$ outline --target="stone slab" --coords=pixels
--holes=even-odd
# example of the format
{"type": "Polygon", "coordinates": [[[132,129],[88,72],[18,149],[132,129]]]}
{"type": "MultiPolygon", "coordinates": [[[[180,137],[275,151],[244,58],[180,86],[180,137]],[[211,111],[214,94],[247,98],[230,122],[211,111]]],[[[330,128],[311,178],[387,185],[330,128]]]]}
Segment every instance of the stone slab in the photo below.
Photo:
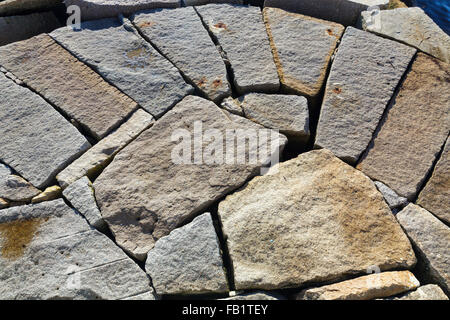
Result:
{"type": "Polygon", "coordinates": [[[16,201],[28,201],[32,198],[42,192],[27,181],[21,177],[17,175],[13,174],[12,170],[7,166],[0,163],[0,198],[3,198],[3,200],[16,201]]]}
{"type": "Polygon", "coordinates": [[[439,286],[431,284],[427,285],[422,286],[415,290],[402,295],[398,297],[391,299],[394,300],[449,300],[449,299],[442,290],[439,286]]]}

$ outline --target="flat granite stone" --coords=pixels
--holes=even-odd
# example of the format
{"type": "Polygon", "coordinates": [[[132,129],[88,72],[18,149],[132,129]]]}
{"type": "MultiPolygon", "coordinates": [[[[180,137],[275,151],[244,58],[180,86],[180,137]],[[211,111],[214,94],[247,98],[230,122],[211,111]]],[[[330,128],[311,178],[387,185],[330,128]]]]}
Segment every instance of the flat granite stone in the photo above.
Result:
{"type": "Polygon", "coordinates": [[[307,289],[300,292],[296,297],[299,300],[368,300],[387,297],[399,294],[419,287],[420,283],[410,271],[392,271],[372,274],[357,278],[337,283],[316,288],[307,289]]]}
{"type": "Polygon", "coordinates": [[[408,199],[404,197],[399,196],[396,192],[381,182],[377,181],[374,182],[377,188],[382,194],[388,205],[391,209],[401,208],[408,204],[408,199]]]}
{"type": "Polygon", "coordinates": [[[277,171],[253,179],[240,191],[228,196],[219,204],[218,211],[234,271],[236,290],[261,289],[266,290],[299,287],[309,283],[317,283],[344,280],[351,276],[363,274],[375,266],[381,271],[400,268],[410,268],[415,264],[416,259],[411,245],[380,194],[370,179],[357,170],[338,159],[328,150],[315,150],[283,163],[276,167],[277,171]]]}
{"type": "Polygon", "coordinates": [[[203,94],[210,99],[218,102],[223,98],[231,95],[231,90],[227,78],[227,74],[226,67],[216,47],[193,7],[188,7],[184,8],[146,11],[137,13],[133,16],[132,20],[136,27],[142,32],[143,36],[155,46],[166,58],[170,60],[191,83],[203,94]]]}
{"type": "Polygon", "coordinates": [[[285,11],[280,9],[267,7],[263,11],[264,18],[280,80],[283,87],[288,91],[307,96],[312,99],[317,98],[326,80],[326,77],[333,53],[344,31],[344,27],[339,24],[285,11]]]}
{"type": "Polygon", "coordinates": [[[448,138],[440,158],[436,165],[436,166],[431,177],[420,194],[416,203],[429,211],[444,221],[450,224],[450,141],[448,138]]]}
{"type": "Polygon", "coordinates": [[[417,269],[421,276],[431,283],[438,283],[448,295],[450,291],[450,253],[449,249],[450,237],[450,228],[443,223],[429,212],[422,208],[414,204],[410,204],[400,212],[396,216],[401,225],[413,244],[418,254],[418,262],[417,269]]]}
{"type": "Polygon", "coordinates": [[[47,33],[61,26],[61,24],[58,20],[53,12],[43,12],[41,13],[34,13],[26,15],[14,16],[0,17],[0,46],[29,38],[41,33],[47,33]]]}
{"type": "Polygon", "coordinates": [[[211,215],[210,213],[205,213],[200,216],[195,218],[192,222],[180,228],[174,230],[167,236],[163,237],[157,241],[154,248],[148,252],[145,269],[152,279],[152,283],[155,290],[158,295],[178,294],[179,295],[217,293],[228,292],[228,287],[227,280],[220,250],[219,241],[215,231],[211,215]]]}
{"type": "Polygon", "coordinates": [[[425,285],[418,288],[417,290],[406,293],[398,297],[392,298],[388,300],[449,300],[449,299],[442,290],[439,286],[431,284],[427,285],[425,285]]]}
{"type": "Polygon", "coordinates": [[[368,146],[387,106],[394,92],[416,51],[410,47],[348,26],[344,35],[333,63],[327,83],[324,99],[321,109],[316,138],[315,146],[329,149],[338,157],[352,164],[356,163],[361,155],[368,146]]]}
{"type": "Polygon", "coordinates": [[[0,2],[0,15],[3,16],[18,14],[26,11],[37,10],[47,9],[58,5],[62,0],[5,0],[0,2]]]}
{"type": "Polygon", "coordinates": [[[85,217],[89,224],[94,227],[100,230],[104,230],[107,229],[106,223],[105,223],[97,206],[95,198],[94,191],[91,181],[86,177],[81,178],[70,185],[63,191],[63,195],[80,214],[85,217]]]}
{"type": "Polygon", "coordinates": [[[100,74],[104,79],[115,86],[139,104],[143,108],[154,116],[159,117],[181,100],[186,95],[192,93],[193,89],[190,85],[186,84],[178,70],[167,60],[158,53],[152,46],[142,39],[129,21],[125,19],[123,24],[117,19],[105,19],[81,23],[81,31],[74,31],[64,27],[52,32],[50,36],[72,53],[81,61],[87,64],[100,74]]]}
{"type": "Polygon", "coordinates": [[[116,130],[91,148],[57,175],[56,178],[61,187],[64,189],[68,186],[84,176],[91,178],[95,178],[111,161],[114,156],[122,149],[139,135],[143,131],[153,125],[154,121],[153,117],[142,109],[138,109],[129,119],[116,130]]]}
{"type": "Polygon", "coordinates": [[[286,143],[286,138],[268,129],[257,130],[252,126],[234,122],[218,107],[212,102],[199,97],[188,96],[120,152],[116,156],[113,161],[94,182],[95,195],[102,215],[113,233],[118,244],[138,259],[144,260],[148,251],[153,248],[155,242],[228,193],[240,187],[247,180],[260,172],[262,166],[266,164],[270,155],[283,148],[286,143]],[[245,143],[247,136],[254,143],[245,143]],[[191,148],[192,139],[196,144],[191,148]],[[231,141],[225,145],[224,139],[231,141]],[[237,152],[227,151],[227,147],[237,152]],[[233,144],[239,146],[232,149],[233,144]],[[234,137],[238,137],[236,144],[234,137]]]}
{"type": "Polygon", "coordinates": [[[38,95],[26,88],[19,86],[0,72],[0,161],[6,164],[31,183],[38,188],[46,187],[63,168],[90,147],[88,141],[62,116],[50,105],[38,95]]]}
{"type": "Polygon", "coordinates": [[[69,117],[76,121],[96,139],[101,139],[123,121],[137,107],[136,103],[106,82],[95,72],[74,57],[47,35],[43,34],[26,40],[0,47],[0,65],[20,79],[29,87],[65,113],[69,117]]]}
{"type": "Polygon", "coordinates": [[[378,6],[382,9],[385,9],[389,3],[389,0],[311,0],[265,0],[264,5],[266,7],[277,7],[289,11],[303,14],[309,16],[340,23],[346,26],[355,25],[362,11],[366,10],[369,6],[378,6]]]}
{"type": "Polygon", "coordinates": [[[21,300],[26,299],[38,300],[47,299],[120,299],[147,292],[153,292],[146,273],[108,238],[99,232],[90,228],[86,221],[65,204],[63,199],[37,204],[0,210],[0,299],[4,300],[13,299],[21,300]]]}
{"type": "Polygon", "coordinates": [[[14,174],[9,167],[4,165],[0,163],[0,196],[3,200],[16,201],[29,201],[30,199],[42,192],[36,188],[26,180],[19,176],[14,174]]]}
{"type": "Polygon", "coordinates": [[[450,63],[450,38],[420,7],[412,7],[410,8],[400,8],[392,10],[372,11],[368,11],[362,12],[362,26],[364,30],[405,43],[448,63],[450,63]]]}
{"type": "Polygon", "coordinates": [[[450,128],[450,92],[447,87],[450,80],[450,69],[449,65],[436,59],[420,53],[413,64],[412,68],[401,87],[393,105],[389,110],[376,137],[362,157],[357,167],[373,179],[384,183],[400,195],[412,200],[420,189],[447,138],[450,128]]]}
{"type": "Polygon", "coordinates": [[[73,5],[80,7],[81,11],[81,20],[90,20],[114,17],[116,17],[120,14],[129,15],[137,11],[142,10],[161,8],[173,8],[180,7],[181,3],[181,0],[64,0],[66,7],[73,5]]]}
{"type": "Polygon", "coordinates": [[[264,24],[262,14],[259,7],[254,7],[223,4],[212,4],[196,7],[196,10],[211,33],[217,41],[225,61],[231,66],[234,78],[234,84],[238,93],[243,94],[251,92],[277,92],[280,86],[277,70],[272,54],[268,37],[264,24]]]}
{"type": "Polygon", "coordinates": [[[277,94],[273,95],[267,94],[251,93],[239,98],[245,117],[265,127],[278,130],[289,138],[305,142],[309,139],[310,134],[309,125],[309,119],[308,102],[305,97],[294,95],[281,95],[277,94]]]}

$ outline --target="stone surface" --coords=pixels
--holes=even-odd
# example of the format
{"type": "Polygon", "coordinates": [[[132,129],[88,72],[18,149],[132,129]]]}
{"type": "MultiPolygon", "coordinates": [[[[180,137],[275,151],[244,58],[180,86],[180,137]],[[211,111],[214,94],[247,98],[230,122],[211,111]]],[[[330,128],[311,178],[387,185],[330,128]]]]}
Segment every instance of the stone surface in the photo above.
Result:
{"type": "Polygon", "coordinates": [[[167,236],[163,237],[157,241],[154,248],[148,252],[145,270],[151,277],[153,286],[158,295],[177,294],[181,295],[190,294],[223,293],[228,291],[228,286],[220,250],[219,241],[215,231],[211,215],[210,213],[205,213],[200,216],[195,218],[192,222],[180,228],[174,230],[167,236]]]}
{"type": "Polygon", "coordinates": [[[79,179],[70,185],[64,190],[63,195],[80,214],[85,217],[89,224],[94,227],[100,230],[104,230],[107,229],[106,225],[97,206],[95,198],[94,191],[92,184],[87,177],[84,177],[79,179]]]}
{"type": "Polygon", "coordinates": [[[0,160],[12,168],[36,187],[41,188],[46,186],[54,179],[55,175],[90,146],[86,139],[62,116],[40,97],[26,88],[19,86],[0,72],[0,160]]]}
{"type": "Polygon", "coordinates": [[[42,191],[36,188],[27,181],[21,177],[13,174],[10,168],[0,163],[0,198],[3,198],[3,200],[18,201],[28,201],[32,198],[37,195],[42,191]]]}
{"type": "Polygon", "coordinates": [[[415,197],[417,192],[421,187],[435,160],[446,140],[450,129],[450,92],[447,87],[450,80],[450,70],[449,65],[424,54],[418,54],[406,79],[402,85],[393,105],[389,110],[386,117],[383,121],[380,130],[359,163],[357,167],[373,179],[384,183],[401,195],[411,200],[415,197]]]}
{"type": "Polygon", "coordinates": [[[236,4],[241,5],[243,4],[243,0],[182,0],[183,4],[186,6],[192,6],[205,5],[214,3],[217,4],[223,3],[232,4],[236,4]]]}
{"type": "Polygon", "coordinates": [[[377,273],[357,278],[334,284],[304,290],[297,295],[297,300],[368,300],[392,296],[411,290],[418,288],[420,284],[419,282],[410,271],[394,271],[388,272],[377,273]]]}
{"type": "Polygon", "coordinates": [[[61,197],[62,193],[62,189],[58,186],[53,186],[46,188],[43,192],[36,196],[32,198],[31,202],[34,203],[39,203],[41,202],[54,200],[61,197]]]}
{"type": "Polygon", "coordinates": [[[0,209],[3,209],[9,207],[9,201],[6,200],[2,198],[0,198],[0,209]]]}
{"type": "Polygon", "coordinates": [[[132,18],[133,22],[142,33],[165,57],[169,59],[194,86],[208,98],[217,102],[226,96],[232,95],[227,78],[227,73],[225,65],[219,53],[205,28],[204,28],[200,19],[193,7],[187,7],[185,8],[149,11],[138,13],[132,18]]]}
{"type": "Polygon", "coordinates": [[[269,92],[274,92],[278,91],[280,85],[276,67],[270,47],[268,36],[263,22],[263,18],[260,9],[256,7],[239,6],[226,4],[209,4],[211,5],[200,6],[196,8],[204,23],[217,41],[225,61],[230,64],[234,79],[234,84],[236,89],[239,94],[243,94],[256,91],[269,92]]]}
{"type": "Polygon", "coordinates": [[[450,224],[450,141],[448,138],[442,153],[435,167],[431,177],[418,197],[417,204],[423,207],[444,221],[450,224]]]}
{"type": "Polygon", "coordinates": [[[96,180],[94,185],[97,202],[104,218],[115,235],[117,243],[123,248],[139,259],[145,259],[146,253],[153,247],[156,240],[168,234],[182,223],[241,185],[249,178],[260,172],[261,165],[266,163],[273,150],[283,149],[286,142],[285,138],[266,129],[258,131],[252,127],[231,121],[220,108],[210,101],[189,95],[163,117],[120,152],[96,180]],[[222,138],[228,139],[239,136],[236,155],[224,149],[222,138]],[[269,139],[259,139],[258,143],[244,144],[241,140],[249,131],[251,137],[266,135],[269,139]],[[204,132],[203,144],[198,136],[204,132]],[[191,140],[196,141],[191,151],[191,140]],[[192,140],[193,133],[196,138],[192,140]],[[263,150],[267,152],[265,157],[263,150]],[[214,151],[218,152],[213,156],[214,151]]]}
{"type": "Polygon", "coordinates": [[[26,11],[41,9],[45,9],[53,7],[59,4],[62,0],[5,0],[0,2],[0,15],[3,16],[16,14],[25,12],[26,11]]]}
{"type": "Polygon", "coordinates": [[[244,112],[245,117],[265,127],[278,130],[288,137],[305,142],[309,139],[310,134],[309,125],[309,119],[308,102],[305,97],[293,95],[275,95],[252,93],[239,98],[242,102],[241,106],[244,112]]]}
{"type": "Polygon", "coordinates": [[[34,300],[47,299],[117,299],[124,298],[147,292],[152,292],[147,275],[130,258],[107,237],[92,228],[60,199],[54,201],[2,210],[0,216],[0,299],[30,299],[34,300]]]}
{"type": "Polygon", "coordinates": [[[382,194],[387,203],[391,209],[394,209],[403,207],[408,204],[408,199],[404,197],[399,196],[397,193],[381,182],[377,181],[374,182],[377,188],[382,194]]]}
{"type": "Polygon", "coordinates": [[[317,150],[302,154],[296,158],[280,164],[277,172],[253,179],[240,191],[229,196],[219,204],[218,212],[234,269],[236,290],[253,289],[275,289],[302,286],[309,283],[336,281],[350,276],[363,274],[375,266],[382,271],[413,266],[416,261],[411,245],[375,186],[366,176],[338,159],[329,150],[317,150]]]}
{"type": "Polygon", "coordinates": [[[346,25],[355,25],[362,11],[366,10],[369,6],[378,6],[383,9],[387,7],[389,0],[313,0],[315,1],[307,0],[265,0],[264,5],[266,7],[275,7],[284,9],[288,11],[300,13],[309,16],[337,22],[346,25]]]}
{"type": "Polygon", "coordinates": [[[223,100],[220,107],[228,112],[241,116],[243,116],[243,111],[241,107],[241,102],[236,99],[231,98],[233,97],[228,97],[223,100]]]}
{"type": "Polygon", "coordinates": [[[13,42],[23,40],[41,33],[49,32],[61,26],[54,13],[52,12],[44,12],[42,13],[35,13],[27,15],[14,16],[0,17],[0,46],[13,42]]]}
{"type": "Polygon", "coordinates": [[[95,145],[56,176],[58,182],[63,189],[83,176],[87,176],[94,179],[111,161],[114,156],[123,148],[134,139],[143,131],[149,127],[154,123],[153,117],[145,111],[138,109],[130,118],[115,131],[95,145]]]}
{"type": "Polygon", "coordinates": [[[221,300],[284,300],[280,297],[271,293],[261,292],[253,292],[251,293],[241,294],[227,298],[221,300]]]}
{"type": "Polygon", "coordinates": [[[193,88],[184,81],[178,70],[149,44],[141,38],[128,20],[121,24],[118,19],[105,19],[81,23],[81,31],[69,30],[65,27],[56,30],[49,35],[67,49],[81,61],[90,66],[99,73],[102,77],[122,91],[155,117],[159,117],[178,102],[186,95],[192,92],[193,88]]]}
{"type": "Polygon", "coordinates": [[[377,34],[386,37],[405,43],[444,61],[450,64],[450,36],[445,33],[420,7],[412,7],[410,8],[400,8],[392,10],[380,10],[362,12],[362,27],[366,30],[377,34]]]}
{"type": "Polygon", "coordinates": [[[288,12],[280,9],[266,7],[263,12],[264,18],[280,80],[283,86],[286,90],[313,98],[318,96],[325,82],[328,69],[333,54],[339,40],[344,32],[344,28],[342,25],[298,14],[288,12]]]}
{"type": "Polygon", "coordinates": [[[393,41],[379,37],[367,32],[348,27],[344,35],[331,69],[329,77],[327,81],[325,95],[321,110],[317,131],[316,146],[330,149],[338,157],[352,164],[356,162],[369,144],[386,107],[415,53],[415,49],[393,41]]]}
{"type": "Polygon", "coordinates": [[[151,300],[156,300],[156,298],[153,292],[147,292],[140,294],[126,298],[120,300],[142,300],[146,301],[151,300]]]}
{"type": "Polygon", "coordinates": [[[449,299],[442,290],[439,286],[431,284],[427,285],[425,285],[418,288],[417,290],[409,292],[405,294],[398,297],[391,299],[394,300],[449,300],[449,299]]]}
{"type": "Polygon", "coordinates": [[[75,5],[79,6],[81,10],[81,20],[90,20],[114,17],[116,17],[120,14],[129,15],[137,11],[158,8],[175,8],[180,6],[181,2],[180,0],[64,0],[65,6],[75,5]]]}
{"type": "Polygon", "coordinates": [[[0,65],[12,73],[21,80],[29,87],[65,113],[69,117],[74,119],[96,139],[100,139],[117,126],[137,107],[136,103],[124,95],[118,90],[107,83],[96,73],[79,61],[47,35],[44,34],[22,41],[0,47],[0,65]]]}
{"type": "Polygon", "coordinates": [[[450,237],[450,228],[440,221],[430,213],[424,209],[414,204],[410,204],[400,212],[396,216],[398,220],[413,244],[418,254],[418,269],[422,277],[429,281],[439,284],[447,294],[450,292],[450,253],[449,249],[450,237]]]}

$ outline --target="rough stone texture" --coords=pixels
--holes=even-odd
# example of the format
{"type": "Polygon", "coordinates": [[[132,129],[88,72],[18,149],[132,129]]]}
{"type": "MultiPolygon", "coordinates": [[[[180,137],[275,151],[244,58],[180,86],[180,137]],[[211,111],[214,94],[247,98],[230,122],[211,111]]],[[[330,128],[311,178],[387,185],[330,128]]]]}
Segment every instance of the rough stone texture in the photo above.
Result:
{"type": "MultiPolygon", "coordinates": [[[[252,144],[245,151],[241,142],[235,156],[225,150],[220,157],[220,150],[223,146],[223,138],[200,142],[198,136],[201,132],[198,125],[201,121],[203,131],[218,129],[215,133],[225,138],[229,129],[228,138],[237,130],[254,128],[231,121],[220,108],[210,101],[189,95],[135,140],[120,152],[97,179],[94,184],[97,202],[104,218],[115,235],[117,243],[139,259],[145,259],[146,253],[153,247],[156,240],[166,235],[185,221],[233,190],[239,187],[248,179],[258,173],[261,165],[266,163],[271,153],[267,146],[272,144],[273,149],[283,149],[286,142],[285,137],[275,134],[274,140],[259,139],[258,143],[252,144]],[[196,136],[194,150],[181,150],[191,138],[193,132],[196,136]],[[250,163],[253,155],[258,155],[260,159],[250,163]],[[187,163],[179,159],[184,152],[187,163]],[[216,157],[210,156],[214,150],[218,151],[216,157]],[[262,151],[264,147],[267,151],[267,158],[262,151]]],[[[270,138],[272,132],[267,129],[261,131],[251,130],[251,134],[265,134],[270,138]]],[[[245,136],[237,131],[237,136],[245,136]]]]}
{"type": "Polygon", "coordinates": [[[352,164],[356,162],[369,144],[386,107],[414,55],[416,50],[402,44],[376,36],[370,33],[348,27],[344,35],[331,69],[327,83],[317,131],[316,146],[330,149],[338,157],[352,164]]]}
{"type": "Polygon", "coordinates": [[[440,158],[431,177],[418,197],[417,204],[423,207],[441,219],[450,224],[450,141],[448,138],[440,158]]]}
{"type": "Polygon", "coordinates": [[[27,181],[21,177],[13,174],[10,168],[0,163],[0,198],[3,198],[3,200],[16,201],[28,201],[32,198],[37,195],[42,191],[36,188],[27,181]]]}
{"type": "Polygon", "coordinates": [[[148,278],[145,273],[119,248],[109,239],[97,231],[90,228],[84,220],[64,203],[62,199],[54,201],[2,210],[0,216],[0,299],[117,299],[124,298],[147,292],[152,292],[148,278]]]}
{"type": "Polygon", "coordinates": [[[286,90],[313,98],[318,96],[325,82],[328,68],[333,54],[339,40],[344,32],[344,28],[342,25],[298,14],[292,13],[276,8],[264,8],[263,14],[280,80],[286,90]]]}
{"type": "Polygon", "coordinates": [[[418,269],[421,274],[426,280],[439,284],[449,295],[450,289],[450,253],[449,249],[450,237],[450,228],[440,221],[430,213],[424,209],[414,204],[410,204],[400,212],[396,217],[412,242],[418,254],[418,269]]]}
{"type": "Polygon", "coordinates": [[[297,295],[297,300],[367,300],[392,296],[411,290],[418,288],[420,284],[419,282],[410,271],[393,271],[373,274],[353,279],[338,283],[310,289],[304,290],[297,295]]]}
{"type": "Polygon", "coordinates": [[[236,100],[238,99],[234,99],[231,97],[227,97],[229,98],[224,99],[221,104],[221,108],[229,112],[237,115],[242,116],[244,115],[242,110],[240,101],[236,100]]]}
{"type": "Polygon", "coordinates": [[[366,10],[368,7],[376,5],[383,9],[387,7],[389,0],[309,0],[265,0],[264,5],[266,7],[274,7],[281,8],[288,11],[300,13],[309,16],[337,22],[346,25],[355,25],[362,11],[366,10]]]}
{"type": "Polygon", "coordinates": [[[36,196],[32,198],[31,202],[33,203],[37,203],[41,202],[54,200],[61,197],[62,193],[62,189],[58,186],[53,186],[46,188],[43,192],[36,196]]]}
{"type": "Polygon", "coordinates": [[[0,15],[3,16],[16,14],[31,10],[44,9],[53,7],[59,4],[61,0],[7,0],[0,2],[0,15]]]}
{"type": "Polygon", "coordinates": [[[83,177],[73,183],[64,190],[63,195],[80,214],[84,216],[90,225],[100,230],[104,230],[107,229],[106,223],[105,223],[97,206],[95,198],[94,191],[92,184],[87,177],[83,177]]]}
{"type": "Polygon", "coordinates": [[[399,196],[397,193],[381,182],[377,181],[374,182],[377,188],[382,194],[387,203],[391,209],[395,209],[401,207],[403,207],[408,204],[408,199],[404,197],[399,196]]]}
{"type": "Polygon", "coordinates": [[[191,6],[204,5],[214,3],[220,3],[237,4],[241,5],[243,4],[243,0],[182,0],[183,4],[186,6],[191,6]]]}
{"type": "Polygon", "coordinates": [[[133,22],[146,38],[157,47],[160,52],[173,63],[190,82],[207,97],[217,102],[226,96],[232,95],[227,78],[227,73],[225,65],[219,53],[205,28],[204,28],[200,19],[193,7],[187,7],[178,9],[166,10],[162,10],[138,13],[133,18],[133,22]]]}
{"type": "Polygon", "coordinates": [[[309,139],[310,134],[309,127],[309,119],[308,100],[304,97],[293,95],[275,95],[252,93],[239,98],[242,102],[241,106],[244,112],[245,117],[268,128],[275,129],[289,137],[305,142],[309,139]]]}
{"type": "Polygon", "coordinates": [[[145,271],[151,276],[153,286],[158,295],[175,294],[191,294],[220,293],[229,291],[220,250],[219,241],[215,231],[210,212],[204,214],[195,218],[192,222],[180,228],[174,230],[167,236],[163,237],[157,241],[154,248],[148,252],[145,271]]]}
{"type": "Polygon", "coordinates": [[[121,299],[122,300],[147,300],[145,301],[152,300],[156,300],[156,298],[153,292],[144,292],[146,293],[139,294],[135,296],[127,297],[129,298],[121,299]]]}
{"type": "Polygon", "coordinates": [[[67,49],[81,61],[92,67],[105,79],[130,97],[155,117],[159,117],[181,100],[185,96],[193,91],[192,87],[186,84],[178,70],[149,44],[141,38],[128,20],[122,24],[116,19],[105,19],[81,23],[81,31],[75,31],[69,30],[65,27],[56,30],[49,35],[67,49]]]}
{"type": "Polygon", "coordinates": [[[289,287],[297,287],[310,283],[337,281],[348,276],[362,274],[374,266],[383,271],[396,268],[407,268],[413,266],[416,261],[411,245],[375,186],[365,175],[339,160],[329,150],[317,150],[303,154],[296,158],[280,164],[277,172],[253,179],[242,190],[231,195],[219,204],[218,211],[222,224],[234,270],[236,289],[275,289],[289,287]]]}
{"type": "Polygon", "coordinates": [[[283,298],[277,295],[271,294],[273,293],[259,292],[251,292],[253,293],[242,294],[223,299],[221,300],[283,300],[283,298]]]}
{"type": "Polygon", "coordinates": [[[115,131],[95,145],[56,176],[58,182],[63,189],[85,175],[91,178],[96,177],[110,162],[115,155],[142,132],[154,123],[153,117],[145,111],[138,109],[130,118],[115,131]]]}
{"type": "Polygon", "coordinates": [[[94,138],[99,139],[103,137],[127,117],[127,115],[137,108],[137,104],[106,82],[96,73],[79,61],[47,35],[44,34],[19,42],[0,47],[0,65],[12,73],[32,89],[38,93],[80,124],[91,133],[94,138]]]}
{"type": "Polygon", "coordinates": [[[64,0],[65,6],[75,5],[79,6],[81,10],[81,20],[90,20],[114,17],[118,16],[120,14],[129,15],[137,11],[158,8],[173,8],[180,7],[181,0],[64,0]]]}
{"type": "Polygon", "coordinates": [[[422,286],[417,289],[418,290],[413,291],[392,299],[393,300],[449,300],[449,299],[442,290],[439,286],[431,284],[423,286],[422,286]]]}
{"type": "Polygon", "coordinates": [[[450,128],[450,92],[447,87],[450,80],[450,69],[449,65],[424,54],[418,54],[416,59],[394,102],[382,124],[381,128],[361,160],[357,167],[373,179],[384,183],[401,195],[412,200],[422,185],[436,158],[447,138],[450,128]]]}
{"type": "Polygon", "coordinates": [[[18,85],[0,73],[0,160],[12,168],[36,187],[41,188],[46,186],[53,180],[56,174],[75,158],[91,146],[87,141],[71,124],[40,97],[29,90],[18,85]]]}
{"type": "Polygon", "coordinates": [[[238,93],[243,94],[256,91],[273,92],[278,91],[280,85],[276,67],[270,47],[268,36],[263,21],[262,13],[258,7],[239,6],[226,4],[211,4],[195,8],[212,35],[216,38],[225,61],[230,64],[234,77],[234,84],[238,93]]]}
{"type": "Polygon", "coordinates": [[[392,10],[372,11],[366,11],[362,13],[362,27],[366,30],[385,37],[388,37],[415,47],[420,50],[446,62],[450,64],[450,38],[420,7],[413,7],[409,8],[400,8],[392,10]]]}
{"type": "Polygon", "coordinates": [[[35,13],[27,15],[16,16],[0,17],[0,46],[13,42],[23,40],[41,33],[49,32],[61,26],[54,13],[52,12],[44,12],[42,13],[35,13]]]}

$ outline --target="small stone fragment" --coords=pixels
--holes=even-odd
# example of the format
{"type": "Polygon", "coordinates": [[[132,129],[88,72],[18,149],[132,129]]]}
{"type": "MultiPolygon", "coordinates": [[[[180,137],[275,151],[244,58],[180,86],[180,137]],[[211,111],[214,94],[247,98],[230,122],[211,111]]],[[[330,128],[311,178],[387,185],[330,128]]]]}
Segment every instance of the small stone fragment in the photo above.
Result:
{"type": "Polygon", "coordinates": [[[439,286],[431,284],[427,285],[425,285],[418,288],[414,291],[412,291],[398,297],[392,298],[388,300],[445,300],[449,300],[449,299],[442,290],[439,286]]]}
{"type": "Polygon", "coordinates": [[[391,209],[394,209],[401,208],[408,204],[408,199],[404,197],[399,196],[397,193],[381,182],[377,181],[374,182],[377,188],[382,194],[387,203],[391,209]]]}
{"type": "Polygon", "coordinates": [[[225,99],[224,100],[221,104],[221,108],[233,114],[240,115],[238,116],[243,116],[243,111],[241,105],[241,103],[236,99],[231,98],[233,97],[229,97],[225,99]]]}
{"type": "Polygon", "coordinates": [[[180,294],[184,295],[191,294],[220,293],[228,291],[228,286],[221,255],[219,243],[210,213],[207,213],[195,218],[192,222],[180,228],[174,230],[167,236],[163,237],[157,241],[154,248],[148,252],[146,267],[146,271],[151,277],[153,286],[159,295],[176,294],[180,294]]]}
{"type": "Polygon", "coordinates": [[[36,188],[24,179],[21,177],[13,174],[10,168],[0,163],[0,197],[11,201],[28,201],[30,200],[41,192],[40,190],[36,188]]]}
{"type": "Polygon", "coordinates": [[[9,202],[6,200],[2,198],[0,198],[0,209],[4,209],[8,207],[9,207],[9,202]]]}
{"type": "Polygon", "coordinates": [[[42,192],[31,200],[32,203],[37,203],[41,202],[54,200],[61,197],[62,193],[62,189],[58,186],[52,186],[47,188],[42,192]]]}

